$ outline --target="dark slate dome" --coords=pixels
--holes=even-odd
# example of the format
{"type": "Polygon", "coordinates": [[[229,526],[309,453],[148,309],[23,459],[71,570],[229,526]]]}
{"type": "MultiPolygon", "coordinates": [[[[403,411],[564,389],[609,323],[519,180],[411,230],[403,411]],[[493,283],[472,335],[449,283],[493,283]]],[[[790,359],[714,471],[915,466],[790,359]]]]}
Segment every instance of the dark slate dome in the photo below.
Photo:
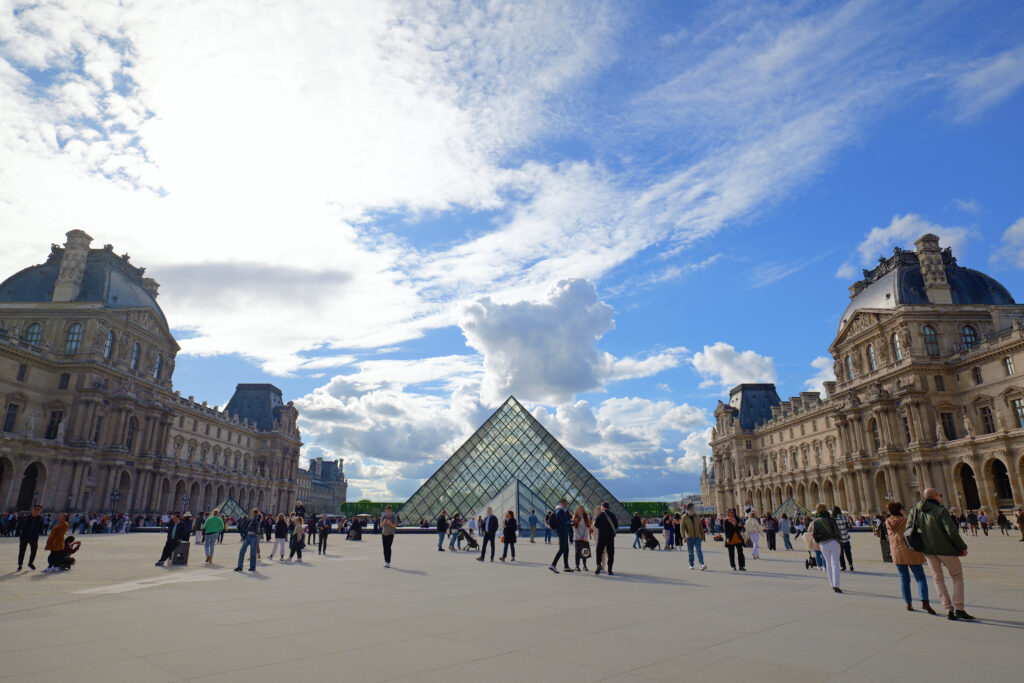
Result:
{"type": "MultiPolygon", "coordinates": [[[[863,309],[893,309],[901,305],[926,305],[931,303],[928,298],[919,260],[916,253],[896,248],[892,257],[880,260],[879,264],[874,270],[864,270],[864,279],[851,287],[852,300],[842,315],[839,325],[839,332],[852,319],[856,311],[863,309]]],[[[1014,305],[1015,301],[1006,288],[992,277],[978,271],[958,265],[949,248],[942,251],[942,261],[952,300],[953,305],[1014,305]]]]}
{"type": "MultiPolygon", "coordinates": [[[[138,268],[130,264],[127,258],[114,254],[112,247],[107,246],[102,249],[89,249],[80,290],[74,301],[79,302],[101,303],[110,308],[150,308],[166,328],[168,322],[153,294],[148,291],[143,280],[144,268],[138,268]]],[[[23,269],[0,284],[0,302],[14,302],[23,303],[52,301],[64,251],[61,247],[54,245],[46,262],[23,269]]],[[[155,281],[152,285],[155,292],[155,281]]]]}

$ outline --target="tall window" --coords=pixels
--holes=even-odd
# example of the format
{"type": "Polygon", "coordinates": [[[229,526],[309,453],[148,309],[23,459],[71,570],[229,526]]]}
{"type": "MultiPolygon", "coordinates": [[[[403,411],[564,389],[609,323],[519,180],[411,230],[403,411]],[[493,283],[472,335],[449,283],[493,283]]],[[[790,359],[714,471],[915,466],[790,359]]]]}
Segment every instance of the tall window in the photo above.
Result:
{"type": "Polygon", "coordinates": [[[1024,428],[1024,399],[1014,399],[1012,403],[1014,410],[1017,428],[1024,428]]]}
{"type": "Polygon", "coordinates": [[[908,417],[905,414],[901,419],[904,432],[905,440],[908,445],[913,441],[908,417]]]}
{"type": "Polygon", "coordinates": [[[162,354],[158,354],[156,358],[154,366],[153,375],[155,379],[160,379],[160,375],[162,366],[162,354]]]}
{"type": "Polygon", "coordinates": [[[104,419],[102,415],[97,417],[94,430],[92,437],[92,442],[98,444],[102,433],[103,421],[104,419]]]}
{"type": "Polygon", "coordinates": [[[881,446],[879,428],[877,421],[878,420],[872,419],[869,422],[869,429],[871,433],[871,436],[875,451],[880,450],[881,446]]]}
{"type": "Polygon", "coordinates": [[[126,448],[131,451],[134,441],[135,435],[138,425],[138,420],[133,417],[129,420],[125,443],[126,448]]]}
{"type": "Polygon", "coordinates": [[[1014,365],[1012,356],[1007,356],[1009,357],[1004,358],[1004,365],[1007,376],[1013,375],[1015,371],[1014,370],[1014,365]]]}
{"type": "Polygon", "coordinates": [[[140,353],[140,346],[136,341],[132,347],[130,362],[130,368],[133,370],[137,370],[139,361],[140,353]]]}
{"type": "Polygon", "coordinates": [[[874,371],[877,370],[877,364],[873,345],[869,344],[867,347],[866,352],[867,360],[870,371],[874,371]]]}
{"type": "Polygon", "coordinates": [[[978,341],[977,331],[971,325],[964,325],[961,329],[961,338],[964,348],[969,349],[977,345],[978,341]]]}
{"type": "Polygon", "coordinates": [[[974,366],[971,371],[973,380],[976,385],[982,384],[982,380],[983,381],[981,368],[977,366],[974,366]]]}
{"type": "Polygon", "coordinates": [[[1,431],[10,433],[14,431],[16,424],[19,408],[18,404],[11,403],[7,406],[1,431]]]}
{"type": "Polygon", "coordinates": [[[82,337],[82,325],[78,323],[75,323],[67,329],[65,344],[65,355],[73,355],[77,353],[79,349],[82,337]]]}
{"type": "Polygon", "coordinates": [[[852,359],[850,355],[845,356],[845,366],[846,370],[847,380],[850,381],[854,379],[854,373],[852,359]]]}
{"type": "Polygon", "coordinates": [[[954,414],[949,412],[944,412],[940,414],[940,420],[942,429],[947,440],[955,440],[957,437],[954,416],[954,414]]]}
{"type": "Polygon", "coordinates": [[[108,330],[105,340],[103,354],[105,359],[109,359],[112,357],[115,343],[115,335],[112,330],[108,330]]]}
{"type": "Polygon", "coordinates": [[[27,374],[27,364],[20,364],[18,368],[17,375],[17,382],[24,382],[26,378],[27,374]]]}
{"type": "Polygon", "coordinates": [[[49,419],[45,432],[45,438],[49,440],[56,439],[61,424],[64,416],[63,411],[56,410],[50,412],[49,419]]]}
{"type": "Polygon", "coordinates": [[[26,329],[24,337],[25,342],[33,346],[38,346],[41,340],[42,332],[42,327],[40,323],[31,323],[26,329]]]}
{"type": "Polygon", "coordinates": [[[995,432],[995,425],[991,408],[983,405],[979,410],[982,423],[983,433],[988,434],[995,432]]]}
{"type": "Polygon", "coordinates": [[[937,333],[930,325],[926,325],[922,330],[922,335],[924,342],[926,354],[929,356],[935,357],[940,355],[939,341],[937,333]]]}
{"type": "Polygon", "coordinates": [[[59,378],[58,389],[60,390],[64,390],[68,389],[70,381],[70,373],[62,373],[59,378]]]}
{"type": "Polygon", "coordinates": [[[891,337],[891,346],[892,356],[895,362],[898,362],[902,360],[902,352],[899,335],[898,333],[894,333],[891,337]]]}
{"type": "Polygon", "coordinates": [[[936,390],[941,392],[947,390],[945,389],[944,378],[940,375],[936,375],[934,379],[936,390]]]}

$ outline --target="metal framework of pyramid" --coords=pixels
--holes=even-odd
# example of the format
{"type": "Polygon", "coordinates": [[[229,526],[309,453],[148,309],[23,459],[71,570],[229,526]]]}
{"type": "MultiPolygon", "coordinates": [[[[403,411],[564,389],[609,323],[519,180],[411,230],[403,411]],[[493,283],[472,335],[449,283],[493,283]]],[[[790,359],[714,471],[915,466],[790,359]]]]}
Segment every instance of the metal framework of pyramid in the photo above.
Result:
{"type": "Polygon", "coordinates": [[[234,498],[229,496],[219,505],[214,507],[219,510],[221,516],[225,518],[233,516],[237,519],[247,516],[248,514],[234,498]]]}
{"type": "Polygon", "coordinates": [[[551,508],[547,501],[543,500],[517,479],[513,479],[492,499],[475,511],[475,516],[484,516],[488,506],[501,520],[509,510],[513,511],[520,523],[525,525],[532,511],[536,512],[538,519],[543,519],[547,509],[551,508]]]}
{"type": "Polygon", "coordinates": [[[523,502],[527,500],[526,516],[531,508],[537,509],[538,517],[543,518],[544,511],[553,509],[562,497],[568,501],[571,509],[581,503],[589,511],[599,504],[607,501],[620,523],[628,523],[629,514],[617,499],[511,395],[464,444],[411,496],[401,509],[401,517],[407,525],[422,519],[433,521],[444,509],[450,514],[476,515],[488,505],[509,504],[501,512],[514,509],[522,516],[523,502]]]}
{"type": "Polygon", "coordinates": [[[796,501],[793,497],[789,497],[779,506],[777,510],[773,513],[776,519],[780,519],[782,514],[787,514],[789,518],[793,518],[796,514],[809,515],[810,511],[806,508],[798,503],[796,501]]]}

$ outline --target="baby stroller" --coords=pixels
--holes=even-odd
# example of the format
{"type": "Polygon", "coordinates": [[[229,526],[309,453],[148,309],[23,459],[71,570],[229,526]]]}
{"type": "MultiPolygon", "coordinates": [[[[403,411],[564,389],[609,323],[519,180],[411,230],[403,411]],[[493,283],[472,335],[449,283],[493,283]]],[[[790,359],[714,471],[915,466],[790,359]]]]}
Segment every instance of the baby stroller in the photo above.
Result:
{"type": "Polygon", "coordinates": [[[805,561],[805,569],[818,569],[817,559],[814,551],[809,551],[809,557],[805,561]]]}
{"type": "Polygon", "coordinates": [[[661,545],[655,534],[651,531],[648,530],[644,532],[645,536],[644,548],[652,550],[660,549],[661,545]]]}
{"type": "Polygon", "coordinates": [[[474,551],[479,549],[479,543],[464,529],[459,530],[459,537],[460,541],[465,543],[465,551],[474,551]]]}

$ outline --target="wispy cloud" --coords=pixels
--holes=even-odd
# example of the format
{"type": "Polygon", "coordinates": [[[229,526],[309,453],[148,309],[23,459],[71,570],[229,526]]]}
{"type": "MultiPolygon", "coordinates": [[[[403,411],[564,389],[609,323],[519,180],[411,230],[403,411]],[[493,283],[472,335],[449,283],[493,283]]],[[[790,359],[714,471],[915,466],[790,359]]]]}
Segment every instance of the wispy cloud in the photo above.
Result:
{"type": "Polygon", "coordinates": [[[972,121],[985,111],[1006,99],[1024,84],[1024,44],[994,56],[981,59],[955,77],[950,94],[950,101],[954,110],[954,118],[960,122],[972,121]]]}
{"type": "Polygon", "coordinates": [[[831,255],[838,250],[834,249],[827,252],[819,254],[809,259],[803,259],[784,263],[770,262],[757,264],[750,273],[748,289],[758,288],[770,285],[782,280],[831,255]]]}

